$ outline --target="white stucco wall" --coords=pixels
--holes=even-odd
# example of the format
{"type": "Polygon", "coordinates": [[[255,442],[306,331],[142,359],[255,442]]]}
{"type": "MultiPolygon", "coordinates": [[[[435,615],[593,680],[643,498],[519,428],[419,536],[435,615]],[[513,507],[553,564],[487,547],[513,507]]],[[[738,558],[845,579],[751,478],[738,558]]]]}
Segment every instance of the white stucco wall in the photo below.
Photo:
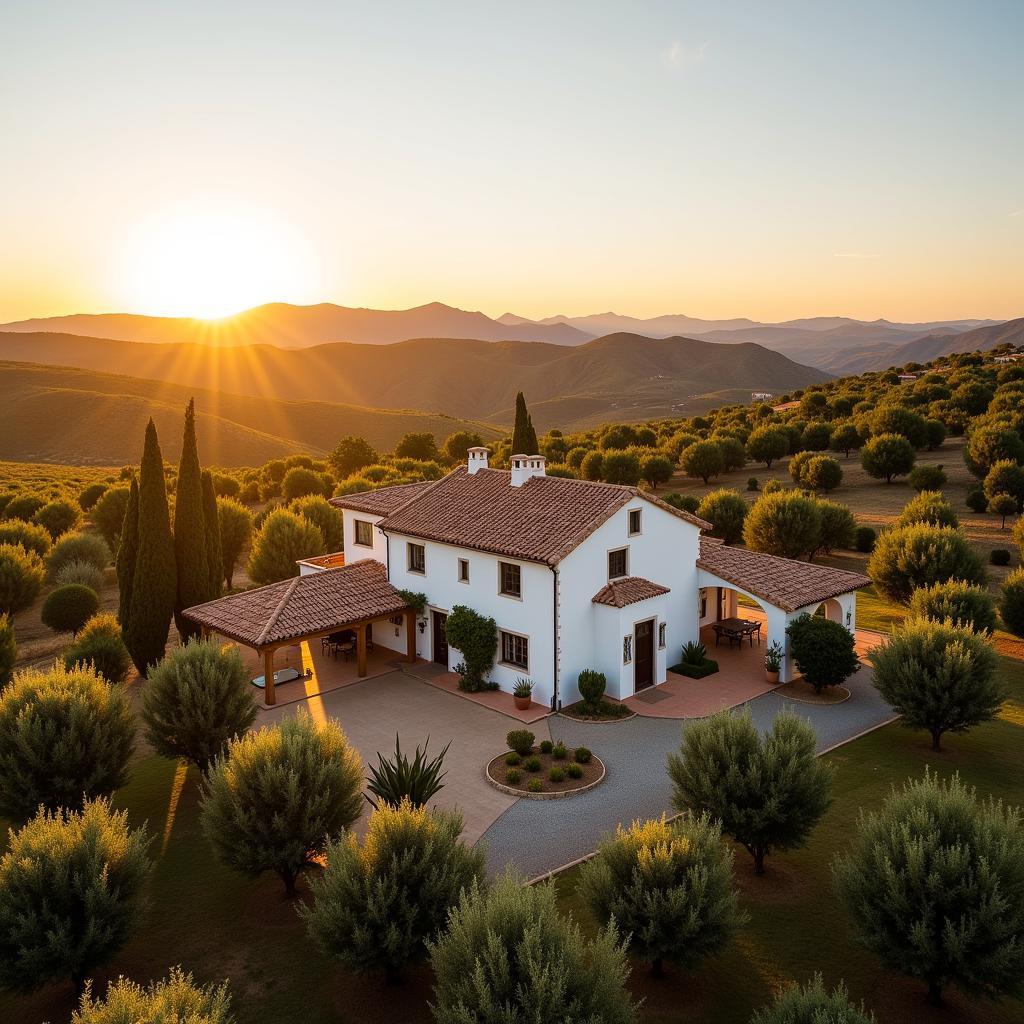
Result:
{"type": "Polygon", "coordinates": [[[560,666],[559,697],[563,707],[579,699],[577,680],[580,670],[593,667],[606,673],[609,695],[622,698],[633,694],[633,664],[622,665],[622,643],[637,621],[656,617],[655,631],[661,622],[666,622],[666,646],[662,651],[656,648],[655,683],[664,682],[666,666],[677,662],[683,644],[698,637],[697,560],[700,534],[697,527],[639,497],[618,511],[560,564],[560,666]],[[628,546],[627,575],[641,577],[670,588],[669,594],[619,610],[593,604],[592,598],[608,581],[608,551],[628,546]],[[629,536],[629,509],[642,509],[641,534],[629,536]],[[608,612],[615,613],[614,623],[608,612]]]}
{"type": "Polygon", "coordinates": [[[374,558],[387,566],[387,549],[385,536],[376,526],[384,518],[342,507],[343,527],[343,540],[346,565],[368,558],[374,558]],[[370,548],[355,542],[355,524],[358,519],[372,523],[373,544],[370,548]]]}

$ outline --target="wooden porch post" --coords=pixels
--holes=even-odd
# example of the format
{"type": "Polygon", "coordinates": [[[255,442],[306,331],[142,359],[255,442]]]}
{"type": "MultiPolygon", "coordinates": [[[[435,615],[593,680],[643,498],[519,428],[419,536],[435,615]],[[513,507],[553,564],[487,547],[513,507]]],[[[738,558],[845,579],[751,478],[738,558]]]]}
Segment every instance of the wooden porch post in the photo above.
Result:
{"type": "Polygon", "coordinates": [[[205,641],[209,639],[210,633],[209,629],[205,626],[200,626],[200,640],[205,641]]]}
{"type": "Polygon", "coordinates": [[[276,700],[274,684],[274,650],[271,648],[266,648],[263,652],[265,687],[265,702],[268,706],[276,704],[276,700]]]}
{"type": "Polygon", "coordinates": [[[412,609],[408,609],[405,614],[405,622],[407,638],[407,660],[411,663],[415,663],[417,657],[416,650],[416,612],[412,609]]]}
{"type": "Polygon", "coordinates": [[[356,627],[357,670],[358,677],[362,678],[367,675],[367,635],[366,637],[367,626],[365,622],[356,627]]]}

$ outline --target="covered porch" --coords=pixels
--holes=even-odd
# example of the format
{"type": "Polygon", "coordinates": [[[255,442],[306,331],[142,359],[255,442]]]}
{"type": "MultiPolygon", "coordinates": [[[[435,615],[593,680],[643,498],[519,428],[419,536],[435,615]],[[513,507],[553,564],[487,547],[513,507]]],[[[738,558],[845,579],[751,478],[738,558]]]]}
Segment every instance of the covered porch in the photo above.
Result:
{"type": "Polygon", "coordinates": [[[383,566],[371,559],[347,565],[324,569],[185,609],[185,614],[200,627],[202,637],[219,634],[251,650],[250,663],[263,670],[253,681],[262,681],[264,705],[276,705],[279,687],[287,687],[288,700],[297,700],[369,677],[372,667],[378,674],[389,670],[403,653],[406,661],[415,662],[415,611],[388,581],[383,566]],[[387,631],[392,628],[396,637],[404,638],[405,651],[395,650],[387,631]]]}

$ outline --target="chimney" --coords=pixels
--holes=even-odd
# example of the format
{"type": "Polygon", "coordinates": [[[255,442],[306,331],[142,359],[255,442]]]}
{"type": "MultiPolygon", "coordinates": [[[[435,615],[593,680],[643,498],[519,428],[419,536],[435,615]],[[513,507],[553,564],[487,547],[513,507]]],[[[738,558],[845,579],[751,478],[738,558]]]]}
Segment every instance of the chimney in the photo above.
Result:
{"type": "Polygon", "coordinates": [[[542,477],[546,475],[545,467],[546,461],[545,457],[541,455],[530,455],[521,454],[512,456],[511,467],[511,486],[518,487],[532,477],[542,477]]]}
{"type": "Polygon", "coordinates": [[[476,446],[468,448],[468,472],[471,476],[479,470],[488,468],[488,464],[489,448],[476,446]]]}

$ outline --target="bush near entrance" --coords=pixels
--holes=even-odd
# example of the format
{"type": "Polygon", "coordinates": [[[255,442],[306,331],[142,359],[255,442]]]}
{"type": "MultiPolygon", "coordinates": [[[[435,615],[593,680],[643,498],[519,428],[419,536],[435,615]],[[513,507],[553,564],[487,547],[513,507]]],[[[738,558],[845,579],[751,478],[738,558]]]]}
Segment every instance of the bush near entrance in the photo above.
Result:
{"type": "Polygon", "coordinates": [[[793,660],[806,682],[813,686],[817,694],[825,687],[839,685],[861,667],[856,655],[854,635],[840,623],[828,619],[823,616],[805,614],[788,625],[786,632],[790,639],[793,660]]]}
{"type": "Polygon", "coordinates": [[[459,683],[460,688],[467,692],[476,692],[493,687],[489,684],[487,677],[493,665],[498,641],[498,633],[495,620],[480,614],[466,606],[455,605],[444,624],[447,642],[462,654],[465,670],[459,683]]]}

